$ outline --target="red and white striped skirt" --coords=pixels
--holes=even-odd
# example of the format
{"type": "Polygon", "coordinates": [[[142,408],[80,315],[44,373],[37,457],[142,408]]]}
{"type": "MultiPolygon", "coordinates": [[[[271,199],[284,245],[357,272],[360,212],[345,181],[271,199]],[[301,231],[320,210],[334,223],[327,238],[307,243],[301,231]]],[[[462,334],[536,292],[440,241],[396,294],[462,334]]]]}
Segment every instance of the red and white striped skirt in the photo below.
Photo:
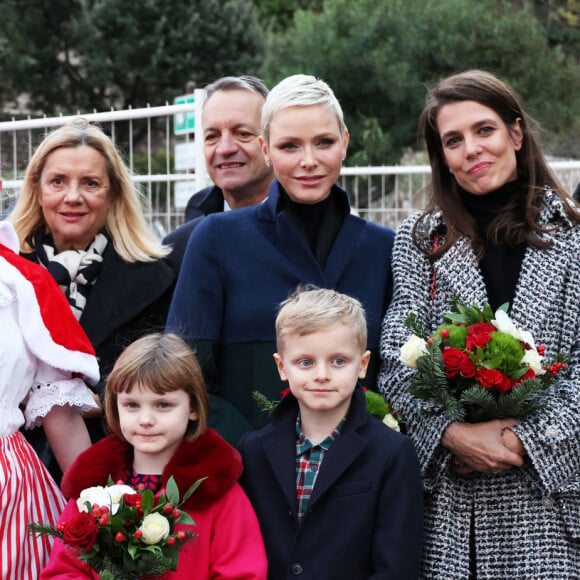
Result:
{"type": "Polygon", "coordinates": [[[41,570],[47,564],[52,546],[52,539],[45,536],[37,536],[30,533],[27,527],[29,522],[39,522],[49,525],[55,525],[65,505],[65,501],[57,485],[33,449],[21,433],[0,437],[0,579],[5,580],[32,580],[38,578],[41,570]]]}

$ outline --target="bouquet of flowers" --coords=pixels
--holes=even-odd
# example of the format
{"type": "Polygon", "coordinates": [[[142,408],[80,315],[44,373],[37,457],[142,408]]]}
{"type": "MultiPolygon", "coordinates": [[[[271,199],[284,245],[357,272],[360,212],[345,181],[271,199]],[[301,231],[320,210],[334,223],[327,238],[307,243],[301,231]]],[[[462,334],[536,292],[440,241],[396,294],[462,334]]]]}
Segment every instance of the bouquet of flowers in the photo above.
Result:
{"type": "MultiPolygon", "coordinates": [[[[369,390],[364,387],[366,406],[367,412],[380,420],[393,430],[400,432],[400,426],[405,422],[400,412],[394,410],[392,406],[378,393],[369,390]]],[[[267,398],[260,391],[253,391],[252,395],[260,410],[267,412],[272,412],[279,401],[274,401],[267,398]]],[[[280,392],[281,399],[290,392],[290,388],[287,388],[280,392]]]]}
{"type": "Polygon", "coordinates": [[[83,490],[77,501],[79,513],[70,520],[58,523],[56,527],[35,523],[29,524],[31,531],[60,538],[73,555],[84,561],[98,573],[101,580],[134,580],[161,575],[170,570],[177,570],[179,548],[197,535],[189,530],[174,531],[176,524],[196,525],[193,519],[179,508],[195,491],[205,478],[199,479],[185,493],[181,501],[177,485],[172,476],[157,501],[151,490],[134,489],[128,485],[113,484],[111,478],[107,487],[93,487],[83,490]]]}
{"type": "Polygon", "coordinates": [[[410,394],[425,400],[433,400],[441,404],[448,415],[454,420],[474,423],[499,418],[521,418],[542,408],[541,395],[560,373],[565,372],[568,356],[561,353],[551,362],[543,361],[544,347],[535,344],[531,333],[517,327],[507,314],[508,304],[504,304],[494,313],[487,304],[482,309],[475,305],[469,307],[452,298],[450,312],[444,316],[444,323],[430,336],[423,325],[412,312],[404,323],[413,334],[401,350],[400,359],[403,364],[418,371],[409,388],[410,394]]]}
{"type": "Polygon", "coordinates": [[[398,432],[401,432],[401,427],[405,422],[403,417],[400,411],[394,410],[392,406],[386,401],[382,395],[376,392],[370,391],[365,388],[366,410],[367,408],[368,413],[380,420],[390,428],[398,432]]]}

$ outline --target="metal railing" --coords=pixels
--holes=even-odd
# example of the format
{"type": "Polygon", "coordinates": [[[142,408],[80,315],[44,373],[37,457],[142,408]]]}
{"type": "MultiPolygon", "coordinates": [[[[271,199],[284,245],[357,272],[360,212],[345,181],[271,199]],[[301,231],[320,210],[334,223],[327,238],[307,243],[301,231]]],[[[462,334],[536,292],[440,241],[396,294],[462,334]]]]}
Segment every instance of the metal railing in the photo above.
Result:
{"type": "MultiPolygon", "coordinates": [[[[4,213],[18,193],[27,164],[35,149],[49,131],[79,116],[101,124],[122,154],[145,199],[145,212],[153,230],[161,237],[182,222],[184,206],[189,196],[209,183],[204,160],[202,139],[194,139],[193,135],[174,135],[175,116],[195,113],[195,127],[201,127],[201,110],[192,103],[116,111],[0,122],[0,177],[3,181],[3,190],[0,199],[0,212],[4,213]],[[183,166],[183,161],[176,158],[175,151],[184,145],[193,158],[184,169],[176,170],[175,166],[183,166]]],[[[430,168],[426,165],[414,166],[342,167],[340,183],[349,193],[353,209],[363,217],[377,223],[395,228],[415,209],[423,207],[425,201],[422,192],[429,180],[430,168]]],[[[580,179],[580,161],[567,161],[553,160],[551,165],[567,189],[572,193],[580,179]]],[[[202,91],[196,91],[195,102],[201,103],[202,91]]]]}

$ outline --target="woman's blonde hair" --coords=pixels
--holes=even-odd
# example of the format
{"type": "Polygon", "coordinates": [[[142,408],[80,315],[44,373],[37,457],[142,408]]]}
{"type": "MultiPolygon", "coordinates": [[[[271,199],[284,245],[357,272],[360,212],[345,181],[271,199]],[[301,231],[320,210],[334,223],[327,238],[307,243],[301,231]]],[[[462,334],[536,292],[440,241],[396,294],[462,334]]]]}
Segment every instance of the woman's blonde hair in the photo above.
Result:
{"type": "Polygon", "coordinates": [[[90,124],[86,119],[78,118],[48,134],[37,148],[28,165],[24,178],[23,185],[14,208],[9,217],[17,232],[23,252],[34,251],[34,236],[42,228],[47,227],[39,200],[41,176],[49,155],[58,149],[85,146],[91,147],[103,155],[110,184],[111,205],[106,216],[105,226],[111,237],[116,251],[126,262],[148,262],[167,255],[171,250],[162,245],[150,231],[145,220],[141,204],[142,196],[131,180],[128,168],[111,140],[98,125],[90,124]]]}
{"type": "Polygon", "coordinates": [[[327,83],[311,75],[297,74],[288,77],[279,82],[269,93],[262,109],[262,134],[265,144],[269,145],[269,129],[273,118],[279,111],[296,106],[309,106],[322,105],[326,107],[335,115],[338,122],[341,138],[343,142],[347,131],[341,106],[334,93],[327,83]]]}
{"type": "Polygon", "coordinates": [[[118,358],[107,380],[105,392],[105,413],[109,430],[118,437],[124,440],[121,429],[117,403],[119,393],[131,392],[137,385],[147,388],[159,395],[182,390],[189,394],[191,411],[197,413],[197,420],[189,422],[185,437],[191,442],[206,431],[209,412],[209,400],[201,369],[194,352],[185,341],[175,334],[153,333],[140,338],[128,346],[118,358]]]}

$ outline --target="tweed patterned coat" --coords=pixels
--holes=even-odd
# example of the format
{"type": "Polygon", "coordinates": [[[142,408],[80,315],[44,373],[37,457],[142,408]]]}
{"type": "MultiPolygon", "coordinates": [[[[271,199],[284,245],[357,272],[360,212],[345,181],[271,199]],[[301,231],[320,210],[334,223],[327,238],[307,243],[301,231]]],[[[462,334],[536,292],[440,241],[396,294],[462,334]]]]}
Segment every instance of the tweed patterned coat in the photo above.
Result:
{"type": "MultiPolygon", "coordinates": [[[[404,318],[413,310],[432,331],[441,324],[443,315],[449,311],[448,301],[453,295],[469,305],[475,302],[481,305],[487,301],[485,283],[468,239],[462,238],[433,265],[412,241],[411,232],[419,214],[410,217],[399,229],[393,253],[394,297],[384,321],[380,346],[383,364],[378,387],[395,408],[401,409],[407,420],[408,431],[415,444],[422,470],[425,496],[425,538],[421,578],[450,580],[469,578],[469,528],[473,518],[478,579],[566,580],[580,578],[580,226],[571,224],[564,211],[563,202],[553,192],[547,191],[538,223],[555,229],[542,237],[553,240],[553,246],[545,250],[527,247],[509,316],[519,325],[531,331],[537,343],[545,345],[547,358],[552,358],[559,350],[571,354],[570,373],[551,386],[545,396],[548,408],[530,416],[514,429],[527,453],[523,466],[492,476],[480,473],[467,476],[456,475],[450,469],[451,453],[438,443],[450,422],[436,402],[418,400],[406,392],[415,369],[403,367],[399,360],[399,350],[411,333],[404,327],[404,318]]],[[[421,236],[431,248],[435,235],[442,236],[446,230],[441,214],[435,210],[421,229],[421,236]]]]}

